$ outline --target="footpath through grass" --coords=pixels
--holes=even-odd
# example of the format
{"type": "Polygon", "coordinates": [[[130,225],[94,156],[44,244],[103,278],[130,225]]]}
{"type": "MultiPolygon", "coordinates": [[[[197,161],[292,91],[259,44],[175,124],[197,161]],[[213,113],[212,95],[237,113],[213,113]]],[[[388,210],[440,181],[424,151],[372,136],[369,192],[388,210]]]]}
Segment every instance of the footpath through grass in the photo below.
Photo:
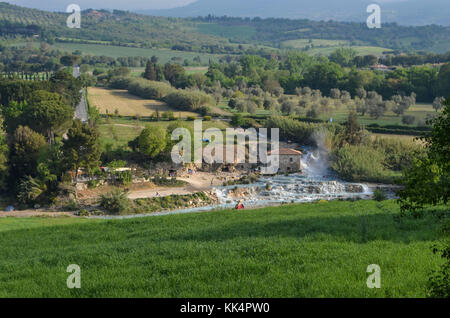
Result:
{"type": "Polygon", "coordinates": [[[398,206],[392,200],[379,203],[372,201],[336,201],[310,204],[294,205],[243,211],[225,211],[119,220],[87,220],[65,217],[63,222],[52,219],[0,219],[0,297],[406,297],[425,297],[428,273],[442,262],[440,258],[432,253],[431,246],[437,239],[438,217],[429,215],[419,219],[406,218],[399,222],[394,217],[398,212],[398,206]],[[68,276],[66,269],[69,264],[78,264],[81,268],[81,289],[68,289],[65,284],[68,276]],[[381,289],[368,289],[366,268],[370,264],[378,264],[381,268],[381,289]]]}

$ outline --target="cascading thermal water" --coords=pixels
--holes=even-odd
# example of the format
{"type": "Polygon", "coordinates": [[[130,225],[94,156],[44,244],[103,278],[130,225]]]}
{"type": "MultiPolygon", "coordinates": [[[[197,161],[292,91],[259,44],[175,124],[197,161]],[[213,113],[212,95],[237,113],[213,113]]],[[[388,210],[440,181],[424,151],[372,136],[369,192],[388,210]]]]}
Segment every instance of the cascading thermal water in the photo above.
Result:
{"type": "Polygon", "coordinates": [[[248,206],[260,206],[284,203],[290,203],[309,202],[319,200],[327,200],[351,198],[369,198],[372,194],[368,186],[363,184],[343,182],[336,177],[329,169],[327,152],[319,149],[315,149],[305,153],[302,159],[302,172],[288,175],[262,176],[255,184],[221,187],[216,189],[217,196],[222,207],[230,207],[240,202],[248,206]]]}

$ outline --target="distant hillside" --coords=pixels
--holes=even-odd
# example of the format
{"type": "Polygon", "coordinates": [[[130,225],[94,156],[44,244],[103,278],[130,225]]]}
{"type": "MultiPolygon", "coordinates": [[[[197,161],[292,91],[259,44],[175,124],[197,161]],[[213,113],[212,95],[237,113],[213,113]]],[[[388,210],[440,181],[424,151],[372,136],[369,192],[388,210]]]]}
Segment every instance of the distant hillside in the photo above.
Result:
{"type": "Polygon", "coordinates": [[[126,46],[171,48],[175,46],[188,46],[193,50],[199,50],[204,46],[228,45],[228,40],[197,32],[193,26],[182,19],[159,17],[151,17],[123,11],[116,10],[112,12],[105,10],[86,10],[82,12],[81,29],[71,29],[66,26],[66,21],[69,14],[65,13],[57,13],[11,5],[0,1],[0,36],[19,34],[29,36],[31,31],[47,40],[53,41],[57,39],[67,41],[81,40],[95,43],[112,44],[126,46]]]}
{"type": "Polygon", "coordinates": [[[380,2],[382,10],[382,21],[387,22],[395,22],[402,25],[421,25],[436,24],[450,26],[450,0],[381,0],[377,1],[369,0],[279,0],[230,0],[226,1],[218,0],[199,0],[184,7],[164,10],[148,10],[139,12],[142,13],[161,16],[190,17],[205,16],[209,14],[218,16],[255,17],[277,17],[299,19],[349,21],[364,22],[367,17],[366,9],[368,4],[380,2]]]}
{"type": "MultiPolygon", "coordinates": [[[[117,10],[111,12],[106,10],[86,10],[82,12],[82,24],[80,29],[71,29],[66,26],[67,13],[55,13],[12,5],[2,2],[0,6],[0,37],[15,37],[19,35],[26,37],[38,37],[50,43],[55,41],[78,43],[117,45],[144,48],[168,48],[180,51],[221,54],[260,54],[262,49],[266,55],[276,48],[293,48],[312,51],[336,46],[328,43],[341,43],[345,46],[375,47],[377,51],[388,49],[407,51],[445,52],[450,50],[450,27],[436,26],[406,27],[387,23],[380,29],[368,29],[365,23],[326,21],[313,21],[305,19],[290,19],[232,18],[207,16],[200,18],[171,18],[150,16],[117,10]]],[[[266,0],[261,0],[262,4],[267,4],[266,0]]]]}

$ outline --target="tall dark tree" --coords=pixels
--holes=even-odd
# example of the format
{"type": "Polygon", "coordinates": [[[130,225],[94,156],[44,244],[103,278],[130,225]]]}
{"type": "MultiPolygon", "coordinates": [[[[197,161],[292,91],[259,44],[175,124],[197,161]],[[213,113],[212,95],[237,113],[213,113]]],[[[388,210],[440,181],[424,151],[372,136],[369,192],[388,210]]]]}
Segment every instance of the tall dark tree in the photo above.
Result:
{"type": "Polygon", "coordinates": [[[74,170],[76,173],[76,178],[78,178],[78,172],[80,168],[84,168],[89,171],[99,165],[99,163],[101,152],[99,141],[99,133],[96,127],[91,127],[87,124],[83,124],[80,120],[75,120],[72,125],[67,134],[67,139],[64,140],[61,148],[62,154],[62,161],[66,170],[74,170]]]}
{"type": "Polygon", "coordinates": [[[156,73],[155,64],[150,61],[147,62],[147,63],[143,77],[149,80],[156,81],[157,79],[156,73]]]}
{"type": "Polygon", "coordinates": [[[442,96],[446,98],[450,97],[450,63],[447,63],[442,66],[439,72],[438,79],[438,96],[442,96]]]}

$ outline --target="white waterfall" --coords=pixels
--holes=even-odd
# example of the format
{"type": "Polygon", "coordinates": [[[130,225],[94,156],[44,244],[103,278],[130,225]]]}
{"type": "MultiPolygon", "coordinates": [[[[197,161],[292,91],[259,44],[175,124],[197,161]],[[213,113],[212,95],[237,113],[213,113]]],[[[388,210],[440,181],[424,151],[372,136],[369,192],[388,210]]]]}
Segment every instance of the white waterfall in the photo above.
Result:
{"type": "Polygon", "coordinates": [[[221,187],[217,188],[216,191],[220,204],[228,207],[241,201],[248,206],[260,206],[279,203],[302,202],[309,202],[317,200],[329,200],[341,198],[369,198],[372,194],[368,186],[364,184],[343,182],[336,177],[330,172],[328,162],[328,155],[326,151],[315,149],[304,154],[302,161],[303,172],[289,175],[263,176],[255,184],[221,187]]]}

